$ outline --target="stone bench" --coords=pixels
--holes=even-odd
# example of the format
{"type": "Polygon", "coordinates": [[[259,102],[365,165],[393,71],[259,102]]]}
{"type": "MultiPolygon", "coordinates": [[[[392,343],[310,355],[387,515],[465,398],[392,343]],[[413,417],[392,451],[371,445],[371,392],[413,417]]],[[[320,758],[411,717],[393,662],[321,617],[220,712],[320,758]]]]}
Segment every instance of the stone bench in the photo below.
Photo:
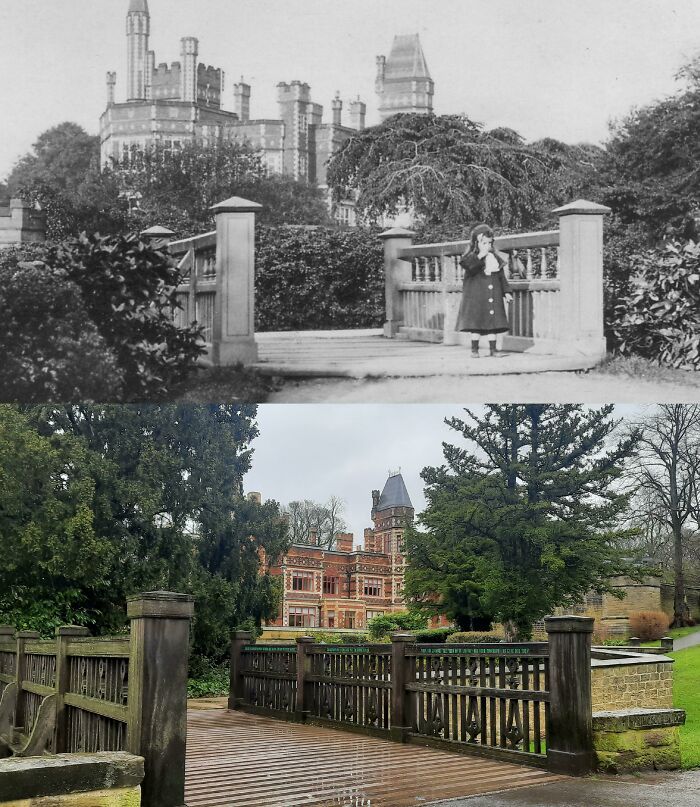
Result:
{"type": "Polygon", "coordinates": [[[599,711],[593,713],[593,743],[599,769],[612,773],[643,770],[676,769],[681,767],[679,727],[685,723],[685,710],[672,708],[631,708],[613,711],[599,711]]]}

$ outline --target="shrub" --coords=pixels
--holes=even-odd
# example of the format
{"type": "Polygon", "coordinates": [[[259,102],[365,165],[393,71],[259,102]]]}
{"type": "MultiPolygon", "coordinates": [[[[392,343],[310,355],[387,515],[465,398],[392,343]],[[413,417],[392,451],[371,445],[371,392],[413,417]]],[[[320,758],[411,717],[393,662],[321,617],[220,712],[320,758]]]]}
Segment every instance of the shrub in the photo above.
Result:
{"type": "Polygon", "coordinates": [[[614,320],[609,326],[614,345],[621,354],[636,354],[676,368],[700,369],[700,245],[691,241],[686,243],[669,242],[661,249],[647,251],[631,258],[632,275],[629,282],[629,291],[621,295],[614,308],[614,320]]]}
{"type": "Polygon", "coordinates": [[[256,256],[256,331],[308,330],[379,327],[384,319],[384,288],[383,247],[376,231],[366,229],[349,231],[317,227],[295,227],[284,226],[276,228],[259,227],[257,233],[256,256]]]}
{"type": "Polygon", "coordinates": [[[314,631],[312,634],[316,642],[320,643],[338,645],[345,645],[366,644],[369,640],[369,635],[363,632],[345,633],[336,633],[320,631],[314,631]]]}
{"type": "Polygon", "coordinates": [[[415,634],[415,638],[416,642],[425,643],[445,643],[453,631],[453,627],[441,627],[439,628],[431,628],[424,630],[417,631],[415,634]]]}
{"type": "Polygon", "coordinates": [[[124,373],[118,365],[116,356],[91,320],[77,284],[71,281],[64,269],[51,267],[39,262],[23,261],[22,251],[10,250],[0,257],[0,310],[3,316],[0,331],[0,400],[21,402],[119,400],[123,392],[124,373]]]}
{"type": "Polygon", "coordinates": [[[230,677],[228,664],[215,664],[202,658],[195,670],[191,670],[187,686],[187,697],[191,698],[225,696],[229,694],[230,677]]]}
{"type": "Polygon", "coordinates": [[[179,381],[195,368],[197,358],[203,353],[199,328],[178,328],[173,321],[171,312],[176,305],[176,287],[181,276],[168,255],[142,242],[135,235],[102,237],[98,234],[89,236],[83,235],[58,244],[45,246],[38,254],[47,270],[61,271],[80,290],[84,311],[94,327],[114,355],[123,378],[123,399],[134,400],[163,397],[175,381],[179,381]]]}
{"type": "Polygon", "coordinates": [[[629,627],[631,634],[639,638],[643,641],[655,641],[661,639],[666,633],[671,621],[667,614],[661,611],[642,611],[630,613],[629,620],[629,627]]]}
{"type": "Polygon", "coordinates": [[[408,611],[396,611],[379,616],[369,620],[367,627],[371,638],[376,639],[398,631],[417,631],[427,629],[427,618],[421,615],[408,611]]]}
{"type": "Polygon", "coordinates": [[[453,632],[448,635],[446,639],[446,643],[466,643],[470,644],[479,643],[487,643],[502,642],[504,637],[500,634],[495,632],[453,632]]]}

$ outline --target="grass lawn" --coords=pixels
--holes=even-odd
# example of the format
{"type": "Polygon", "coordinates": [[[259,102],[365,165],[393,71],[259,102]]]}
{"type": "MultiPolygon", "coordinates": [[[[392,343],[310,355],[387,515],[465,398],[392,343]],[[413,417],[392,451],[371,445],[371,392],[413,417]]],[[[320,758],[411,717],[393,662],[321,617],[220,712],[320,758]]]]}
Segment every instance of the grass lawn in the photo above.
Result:
{"type": "Polygon", "coordinates": [[[700,386],[700,373],[692,370],[684,370],[660,365],[648,359],[637,356],[609,356],[603,363],[590,372],[594,374],[610,375],[635,378],[650,381],[676,383],[688,386],[700,386]]]}
{"type": "MultiPolygon", "coordinates": [[[[671,629],[664,634],[674,639],[681,638],[700,631],[700,625],[696,625],[694,626],[689,626],[671,629]]],[[[643,642],[641,646],[647,647],[658,646],[660,645],[659,641],[653,641],[651,642],[643,642]]]]}
{"type": "Polygon", "coordinates": [[[676,660],[673,666],[674,686],[674,706],[685,709],[686,713],[686,723],[681,728],[681,752],[683,768],[700,767],[700,646],[696,646],[670,654],[676,660]]]}
{"type": "Polygon", "coordinates": [[[215,403],[264,402],[275,387],[274,379],[259,374],[254,370],[239,366],[198,368],[186,381],[171,391],[171,398],[177,402],[197,404],[215,403]]]}

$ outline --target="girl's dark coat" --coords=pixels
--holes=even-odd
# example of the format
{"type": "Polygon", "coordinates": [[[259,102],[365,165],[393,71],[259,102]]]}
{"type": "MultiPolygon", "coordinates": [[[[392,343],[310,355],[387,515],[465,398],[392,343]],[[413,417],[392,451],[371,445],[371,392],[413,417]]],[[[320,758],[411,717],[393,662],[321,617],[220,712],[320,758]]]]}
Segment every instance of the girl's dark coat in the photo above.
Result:
{"type": "Polygon", "coordinates": [[[461,258],[460,263],[465,270],[461,303],[457,319],[456,330],[486,334],[504,332],[509,330],[503,299],[504,295],[512,291],[504,272],[505,261],[495,252],[500,266],[500,270],[487,276],[484,272],[485,258],[479,258],[475,253],[469,252],[461,258]]]}

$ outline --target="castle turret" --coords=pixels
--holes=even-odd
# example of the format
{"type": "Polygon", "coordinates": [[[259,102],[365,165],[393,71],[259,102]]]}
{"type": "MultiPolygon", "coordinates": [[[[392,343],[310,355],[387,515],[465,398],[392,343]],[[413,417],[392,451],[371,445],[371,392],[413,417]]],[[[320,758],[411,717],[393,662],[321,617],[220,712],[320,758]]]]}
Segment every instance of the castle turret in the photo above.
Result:
{"type": "Polygon", "coordinates": [[[150,30],[150,14],[148,8],[147,0],[130,0],[127,16],[126,30],[127,38],[127,101],[137,101],[146,100],[147,61],[148,45],[150,30]]]}
{"type": "Polygon", "coordinates": [[[107,102],[108,106],[114,105],[115,100],[116,72],[111,71],[106,73],[107,95],[107,102]]]}
{"type": "Polygon", "coordinates": [[[384,56],[377,57],[377,75],[376,88],[379,102],[378,109],[381,122],[394,114],[405,113],[431,114],[433,110],[434,83],[431,78],[420,43],[419,35],[395,36],[388,60],[384,56]]]}
{"type": "Polygon", "coordinates": [[[366,108],[366,104],[360,100],[359,95],[358,98],[350,102],[349,107],[350,127],[359,131],[365,129],[366,108]]]}
{"type": "Polygon", "coordinates": [[[242,76],[240,82],[234,85],[233,89],[234,95],[234,110],[241,122],[248,122],[250,119],[250,106],[251,86],[244,82],[242,76]]]}
{"type": "Polygon", "coordinates": [[[341,124],[342,108],[343,104],[337,91],[335,96],[331,103],[332,111],[332,118],[334,126],[340,126],[341,124]]]}
{"type": "Polygon", "coordinates": [[[181,40],[181,62],[180,85],[180,100],[183,101],[193,103],[197,101],[197,72],[198,40],[194,37],[183,37],[181,40]]]}

